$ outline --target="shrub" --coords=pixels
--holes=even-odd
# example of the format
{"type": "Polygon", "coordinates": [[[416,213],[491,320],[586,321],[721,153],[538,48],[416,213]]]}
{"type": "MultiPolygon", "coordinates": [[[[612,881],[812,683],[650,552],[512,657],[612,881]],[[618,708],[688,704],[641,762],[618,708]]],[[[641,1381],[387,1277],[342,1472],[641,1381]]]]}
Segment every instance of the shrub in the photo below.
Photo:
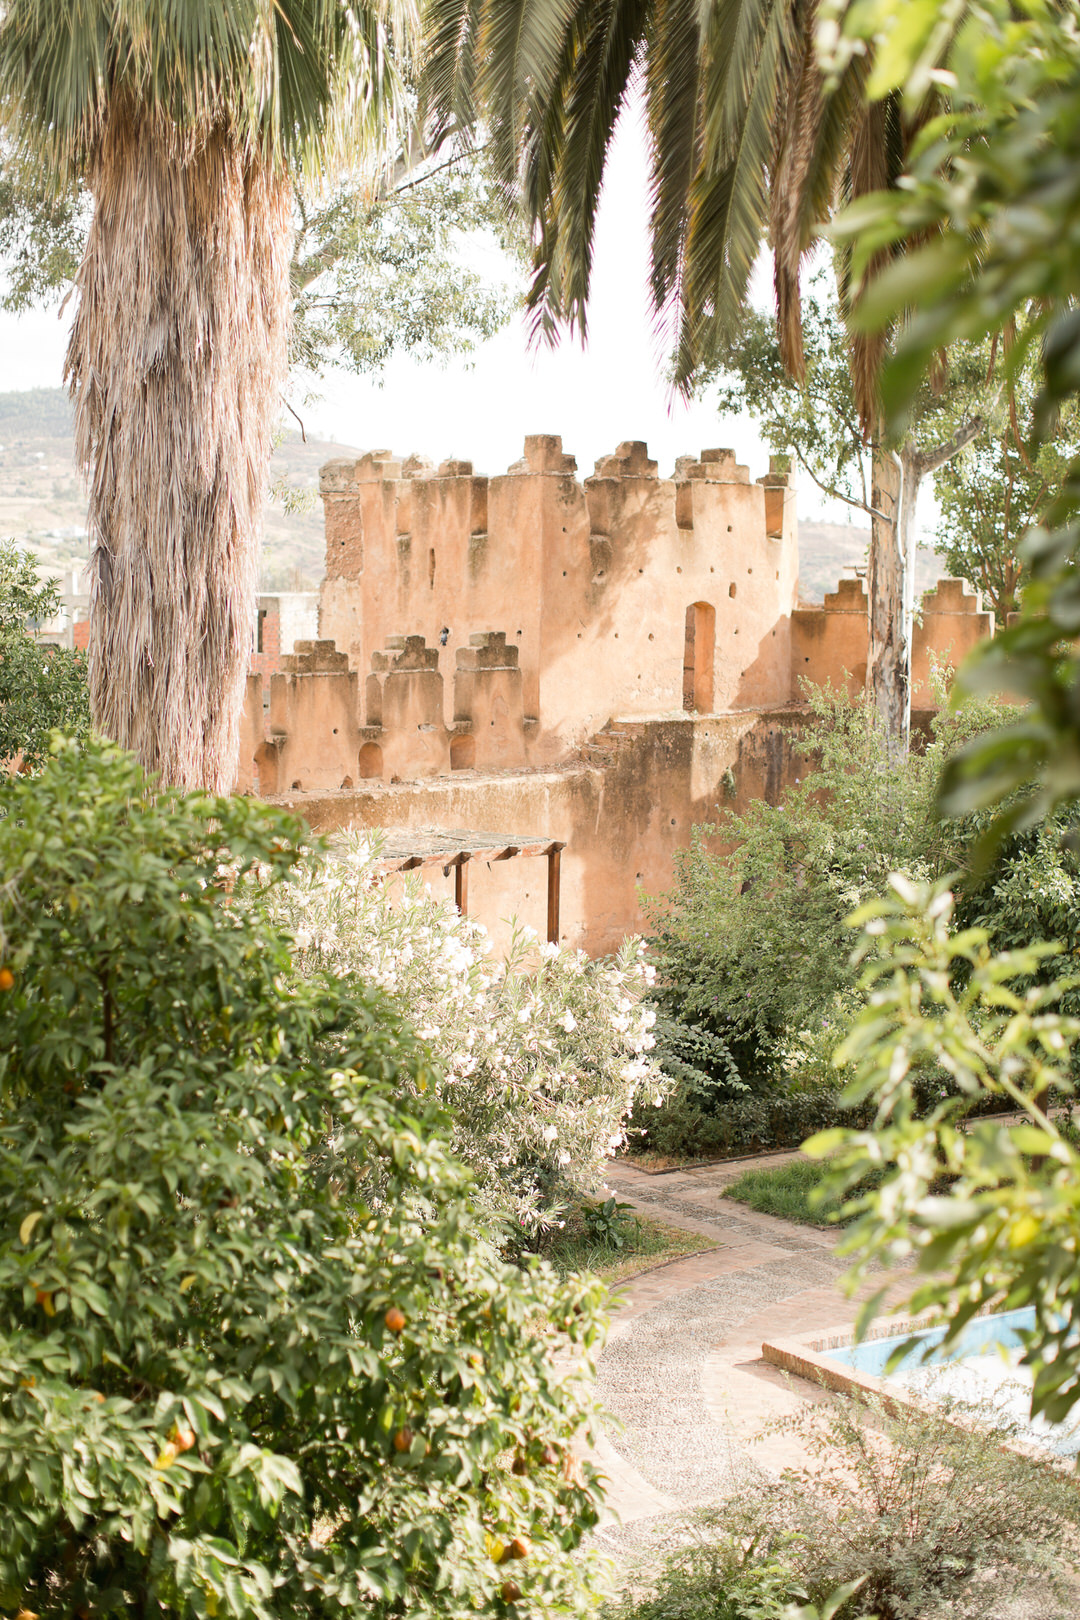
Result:
{"type": "Polygon", "coordinates": [[[38,768],[47,759],[50,735],[55,729],[74,737],[86,737],[91,726],[85,661],[81,653],[39,645],[26,633],[29,625],[48,621],[59,609],[59,596],[55,581],[39,581],[33,559],[12,541],[0,542],[0,761],[20,758],[24,768],[38,768]]]}
{"type": "Polygon", "coordinates": [[[296,939],[295,966],[301,974],[332,973],[341,984],[372,982],[397,999],[435,1057],[431,1083],[452,1117],[452,1149],[473,1171],[484,1208],[529,1241],[553,1219],[556,1207],[595,1188],[607,1160],[625,1142],[626,1119],[638,1099],[659,1099],[666,1085],[652,1057],[654,1012],[641,999],[652,977],[640,940],[628,940],[614,959],[592,962],[580,953],[537,942],[531,930],[516,930],[506,962],[493,959],[485,930],[410,876],[395,897],[375,873],[377,846],[355,838],[307,864],[296,883],[276,889],[273,916],[296,939]]]}
{"type": "Polygon", "coordinates": [[[131,757],[95,744],[63,747],[40,776],[0,786],[0,1476],[0,1609],[43,1616],[227,1616],[255,1620],[352,1613],[428,1616],[507,1612],[500,1594],[511,1573],[537,1616],[581,1608],[589,1575],[566,1556],[597,1515],[596,1484],[569,1452],[592,1410],[576,1379],[556,1373],[552,1353],[570,1337],[586,1371],[597,1332],[597,1285],[504,1267],[479,1234],[467,1204],[468,1178],[439,1142],[432,1106],[406,1113],[400,1096],[423,1097],[429,1062],[382,993],[356,983],[290,976],[289,945],[258,902],[236,904],[255,864],[271,897],[297,867],[301,823],[254,801],[151,791],[131,757]],[[542,1316],[554,1327],[546,1345],[529,1325],[542,1316]]]}
{"type": "MultiPolygon", "coordinates": [[[[986,927],[1003,946],[1041,935],[1062,942],[1066,955],[1042,959],[1033,982],[1049,982],[1068,974],[1080,940],[1080,865],[1075,812],[1008,839],[987,873],[969,867],[969,854],[985,827],[982,815],[943,825],[935,809],[938,785],[948,758],[966,738],[1001,720],[1001,710],[984,705],[935,716],[929,746],[898,761],[890,758],[870,701],[810,689],[813,722],[804,741],[818,763],[777,807],[758,801],[747,812],[695,830],[691,846],[677,856],[675,888],[650,908],[658,973],[657,1056],[674,1085],[661,1107],[639,1113],[644,1145],[669,1154],[715,1157],[749,1148],[797,1146],[809,1131],[855,1122],[841,1106],[832,1055],[863,1003],[847,918],[852,909],[885,892],[892,871],[926,882],[950,873],[958,889],[958,922],[986,927]],[[734,846],[726,855],[711,854],[707,840],[718,832],[734,846]]],[[[929,1101],[952,1084],[945,1066],[918,1080],[929,1101]]],[[[1080,991],[1066,995],[1066,1009],[1080,1011],[1080,991]]]]}
{"type": "Polygon", "coordinates": [[[996,1620],[1003,1602],[1038,1574],[1053,1582],[1072,1561],[1080,1504],[1073,1481],[1050,1466],[1005,1451],[997,1434],[976,1425],[960,1426],[932,1415],[887,1414],[882,1407],[842,1400],[806,1408],[774,1427],[797,1437],[811,1462],[787,1471],[767,1488],[699,1516],[693,1542],[671,1557],[655,1595],[628,1611],[638,1620],[782,1620],[789,1600],[807,1595],[818,1604],[847,1587],[850,1594],[839,1610],[840,1620],[871,1615],[886,1620],[996,1620]]]}

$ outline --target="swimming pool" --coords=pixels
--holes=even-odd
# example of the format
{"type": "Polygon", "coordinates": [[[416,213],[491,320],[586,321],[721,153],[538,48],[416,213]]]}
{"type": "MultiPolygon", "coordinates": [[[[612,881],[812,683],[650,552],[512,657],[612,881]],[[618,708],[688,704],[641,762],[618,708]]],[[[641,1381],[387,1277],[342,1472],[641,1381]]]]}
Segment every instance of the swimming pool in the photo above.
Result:
{"type": "Polygon", "coordinates": [[[881,1380],[888,1386],[906,1389],[946,1405],[976,1407],[984,1420],[1010,1430],[1015,1438],[1044,1446],[1065,1457],[1080,1454],[1080,1414],[1061,1425],[1030,1417],[1032,1371],[1018,1364],[1023,1351],[1022,1331],[1033,1326],[1034,1313],[1031,1307],[975,1318],[968,1323],[957,1345],[945,1356],[934,1352],[945,1337],[945,1328],[926,1329],[904,1337],[910,1347],[899,1364],[889,1373],[885,1367],[897,1347],[897,1337],[885,1337],[852,1344],[831,1346],[821,1352],[826,1359],[881,1380]]]}

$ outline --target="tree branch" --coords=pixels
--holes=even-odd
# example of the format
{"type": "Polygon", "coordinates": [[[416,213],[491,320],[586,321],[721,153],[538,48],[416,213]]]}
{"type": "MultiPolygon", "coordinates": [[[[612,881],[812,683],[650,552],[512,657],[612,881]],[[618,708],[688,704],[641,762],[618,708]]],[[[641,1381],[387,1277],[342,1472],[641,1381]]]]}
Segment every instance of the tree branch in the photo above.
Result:
{"type": "Polygon", "coordinates": [[[948,439],[937,446],[934,450],[916,453],[915,463],[920,477],[936,470],[951,460],[984,430],[986,423],[980,415],[971,418],[948,439]]]}
{"type": "Polygon", "coordinates": [[[859,501],[846,495],[834,487],[825,484],[815,473],[798,448],[792,446],[795,456],[801,466],[823,493],[865,513],[872,518],[876,517],[883,521],[892,521],[879,511],[866,501],[859,501]]]}

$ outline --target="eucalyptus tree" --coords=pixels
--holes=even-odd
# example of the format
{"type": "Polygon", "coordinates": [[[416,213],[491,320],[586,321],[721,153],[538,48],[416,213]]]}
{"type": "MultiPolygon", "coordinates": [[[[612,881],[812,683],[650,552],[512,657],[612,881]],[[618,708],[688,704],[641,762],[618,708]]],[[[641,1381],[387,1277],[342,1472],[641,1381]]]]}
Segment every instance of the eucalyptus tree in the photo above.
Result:
{"type": "Polygon", "coordinates": [[[298,175],[323,172],[347,151],[377,151],[401,108],[394,38],[401,19],[381,0],[9,0],[0,11],[0,128],[18,164],[51,175],[58,197],[81,181],[93,200],[93,215],[75,282],[78,300],[65,368],[75,402],[76,447],[90,490],[91,577],[90,688],[95,724],[170,784],[230,788],[250,645],[260,541],[260,509],[287,350],[293,184],[298,175]]]}
{"type": "MultiPolygon", "coordinates": [[[[473,0],[430,0],[428,32],[428,83],[437,118],[464,124],[485,118],[502,183],[518,201],[537,244],[529,303],[536,332],[550,337],[564,325],[585,335],[597,205],[618,117],[632,95],[641,92],[647,115],[651,209],[651,296],[674,355],[673,384],[687,393],[706,375],[742,318],[752,266],[767,235],[773,249],[779,344],[784,363],[796,378],[804,375],[799,266],[837,201],[893,185],[902,172],[913,135],[933,108],[926,100],[909,116],[896,93],[871,102],[864,93],[873,63],[873,46],[850,54],[827,95],[817,57],[817,0],[473,0]]],[[[907,725],[910,647],[905,631],[904,588],[909,562],[898,541],[903,469],[886,436],[876,386],[888,335],[854,334],[850,349],[852,386],[863,433],[873,445],[869,682],[889,733],[902,741],[907,725]]]]}

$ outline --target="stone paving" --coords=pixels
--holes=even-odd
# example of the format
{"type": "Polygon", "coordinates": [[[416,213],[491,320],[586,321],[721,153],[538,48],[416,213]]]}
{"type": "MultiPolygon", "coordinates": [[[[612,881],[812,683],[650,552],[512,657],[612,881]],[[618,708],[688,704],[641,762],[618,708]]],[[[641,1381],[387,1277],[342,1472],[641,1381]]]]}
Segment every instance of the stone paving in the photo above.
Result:
{"type": "MultiPolygon", "coordinates": [[[[737,1163],[652,1175],[621,1163],[612,1168],[609,1184],[621,1199],[668,1224],[710,1238],[718,1247],[646,1272],[618,1289],[611,1332],[599,1365],[597,1393],[613,1419],[595,1458],[609,1476],[609,1502],[623,1528],[606,1530],[602,1538],[613,1546],[650,1534],[651,1522],[724,1496],[803,1456],[789,1436],[753,1441],[764,1423],[823,1395],[808,1384],[799,1386],[759,1357],[765,1336],[839,1326],[852,1318],[853,1308],[834,1287],[844,1267],[834,1254],[832,1234],[755,1213],[722,1199],[723,1189],[744,1167],[737,1163]]],[[[791,1154],[753,1162],[785,1162],[791,1154]]]]}
{"type": "MultiPolygon", "coordinates": [[[[617,1288],[610,1335],[598,1367],[597,1393],[614,1419],[592,1456],[608,1477],[607,1498],[611,1516],[593,1539],[616,1559],[622,1582],[649,1587],[658,1556],[686,1538],[687,1511],[767,1480],[785,1467],[810,1461],[795,1437],[780,1432],[761,1437],[761,1428],[813,1401],[830,1400],[828,1393],[761,1360],[763,1339],[842,1328],[852,1323],[858,1306],[835,1286],[846,1265],[834,1255],[834,1234],[757,1213],[722,1198],[723,1189],[744,1171],[747,1160],[651,1175],[622,1162],[611,1167],[610,1189],[643,1213],[713,1240],[718,1247],[643,1273],[617,1288]]],[[[1022,1596],[998,1607],[997,1620],[1056,1620],[1080,1613],[1080,1583],[1070,1580],[1064,1602],[1037,1581],[1022,1596]]],[[[750,1161],[759,1168],[785,1163],[794,1156],[786,1152],[750,1161]]]]}

